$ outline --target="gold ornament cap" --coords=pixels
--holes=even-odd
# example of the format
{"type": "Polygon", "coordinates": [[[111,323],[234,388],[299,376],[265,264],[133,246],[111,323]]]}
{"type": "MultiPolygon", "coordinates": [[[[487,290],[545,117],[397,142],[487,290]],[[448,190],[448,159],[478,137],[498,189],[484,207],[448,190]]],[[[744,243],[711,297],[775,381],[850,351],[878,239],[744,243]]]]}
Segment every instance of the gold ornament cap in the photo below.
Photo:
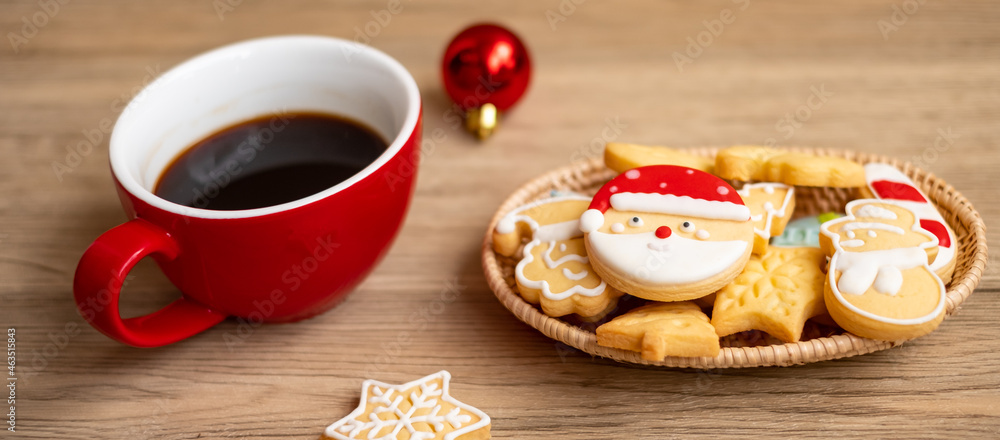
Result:
{"type": "Polygon", "coordinates": [[[483,140],[490,136],[497,127],[499,122],[499,112],[493,104],[488,103],[477,108],[469,109],[466,114],[465,126],[468,131],[476,136],[479,140],[483,140]]]}

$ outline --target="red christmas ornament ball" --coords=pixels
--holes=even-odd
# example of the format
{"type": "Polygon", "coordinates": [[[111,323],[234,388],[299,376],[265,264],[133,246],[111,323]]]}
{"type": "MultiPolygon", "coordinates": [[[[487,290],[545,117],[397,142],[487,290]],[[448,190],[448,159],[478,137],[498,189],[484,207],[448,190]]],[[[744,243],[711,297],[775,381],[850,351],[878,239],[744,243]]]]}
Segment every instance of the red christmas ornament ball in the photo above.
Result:
{"type": "Polygon", "coordinates": [[[444,86],[451,99],[464,110],[475,109],[487,104],[492,104],[501,112],[514,105],[527,89],[531,74],[531,62],[526,48],[514,33],[503,27],[493,24],[477,24],[463,30],[448,45],[442,63],[442,71],[444,86]]]}

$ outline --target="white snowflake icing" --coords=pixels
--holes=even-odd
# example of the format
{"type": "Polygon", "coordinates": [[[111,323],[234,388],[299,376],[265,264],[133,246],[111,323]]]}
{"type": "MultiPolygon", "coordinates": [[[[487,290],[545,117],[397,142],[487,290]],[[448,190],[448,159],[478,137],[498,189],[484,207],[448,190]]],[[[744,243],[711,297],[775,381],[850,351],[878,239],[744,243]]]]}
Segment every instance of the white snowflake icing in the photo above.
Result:
{"type": "Polygon", "coordinates": [[[411,440],[428,440],[437,438],[437,434],[445,429],[445,424],[449,425],[455,430],[445,435],[444,440],[451,440],[460,435],[477,430],[489,424],[490,420],[486,414],[475,408],[457,401],[448,394],[450,375],[447,371],[442,371],[412,382],[400,385],[391,385],[367,379],[363,385],[363,394],[361,403],[351,414],[326,428],[326,437],[348,440],[363,438],[371,440],[394,440],[405,428],[411,440]],[[455,406],[445,414],[440,414],[443,408],[442,401],[455,406]],[[422,431],[414,427],[414,424],[427,424],[432,431],[422,431]],[[377,404],[367,416],[368,421],[364,420],[366,409],[369,404],[377,404]],[[405,410],[401,409],[400,404],[408,401],[411,406],[405,410]],[[478,416],[480,421],[470,424],[473,418],[471,414],[478,416]],[[419,387],[407,396],[403,393],[414,387],[419,387]],[[383,436],[376,437],[379,433],[389,429],[383,436]],[[421,415],[415,415],[419,410],[425,410],[421,415]],[[367,435],[363,437],[358,436],[367,430],[367,435]],[[438,388],[437,380],[441,381],[442,387],[438,388]]]}

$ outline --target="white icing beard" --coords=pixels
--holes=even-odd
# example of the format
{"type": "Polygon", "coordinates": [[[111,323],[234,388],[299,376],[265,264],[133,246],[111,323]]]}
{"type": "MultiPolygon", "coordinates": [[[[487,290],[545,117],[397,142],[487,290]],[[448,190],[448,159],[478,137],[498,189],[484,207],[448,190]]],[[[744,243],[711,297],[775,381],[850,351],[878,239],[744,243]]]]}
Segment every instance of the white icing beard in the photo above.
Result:
{"type": "Polygon", "coordinates": [[[633,234],[610,234],[594,231],[587,234],[590,256],[620,276],[640,281],[644,284],[668,286],[698,282],[710,278],[723,272],[735,264],[743,257],[748,245],[746,241],[704,241],[688,239],[675,234],[665,239],[660,239],[652,232],[633,234]]]}

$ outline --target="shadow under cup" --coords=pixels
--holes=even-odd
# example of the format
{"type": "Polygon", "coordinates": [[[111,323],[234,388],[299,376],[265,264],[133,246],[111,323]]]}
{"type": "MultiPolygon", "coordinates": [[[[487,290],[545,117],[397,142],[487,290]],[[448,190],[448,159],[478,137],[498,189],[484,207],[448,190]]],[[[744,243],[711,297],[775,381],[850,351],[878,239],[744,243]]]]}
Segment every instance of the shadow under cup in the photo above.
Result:
{"type": "MultiPolygon", "coordinates": [[[[131,220],[101,235],[82,257],[73,284],[79,312],[100,331],[126,344],[149,347],[169,344],[202,331],[231,315],[257,322],[286,322],[311,317],[334,306],[369,273],[391,244],[405,216],[416,172],[421,129],[419,92],[412,77],[398,62],[377,50],[349,41],[325,37],[289,36],[253,40],[213,50],[181,64],[152,83],[131,102],[117,122],[110,140],[111,168],[123,207],[131,220]],[[362,122],[389,142],[387,150],[359,173],[326,190],[292,202],[257,209],[224,211],[189,208],[157,197],[152,192],[160,176],[175,158],[201,139],[240,122],[272,115],[276,118],[299,112],[334,114],[362,122]],[[122,281],[132,266],[145,256],[152,256],[183,296],[174,303],[145,317],[122,319],[117,308],[122,281]]],[[[266,128],[259,135],[266,142],[266,128]]]]}

